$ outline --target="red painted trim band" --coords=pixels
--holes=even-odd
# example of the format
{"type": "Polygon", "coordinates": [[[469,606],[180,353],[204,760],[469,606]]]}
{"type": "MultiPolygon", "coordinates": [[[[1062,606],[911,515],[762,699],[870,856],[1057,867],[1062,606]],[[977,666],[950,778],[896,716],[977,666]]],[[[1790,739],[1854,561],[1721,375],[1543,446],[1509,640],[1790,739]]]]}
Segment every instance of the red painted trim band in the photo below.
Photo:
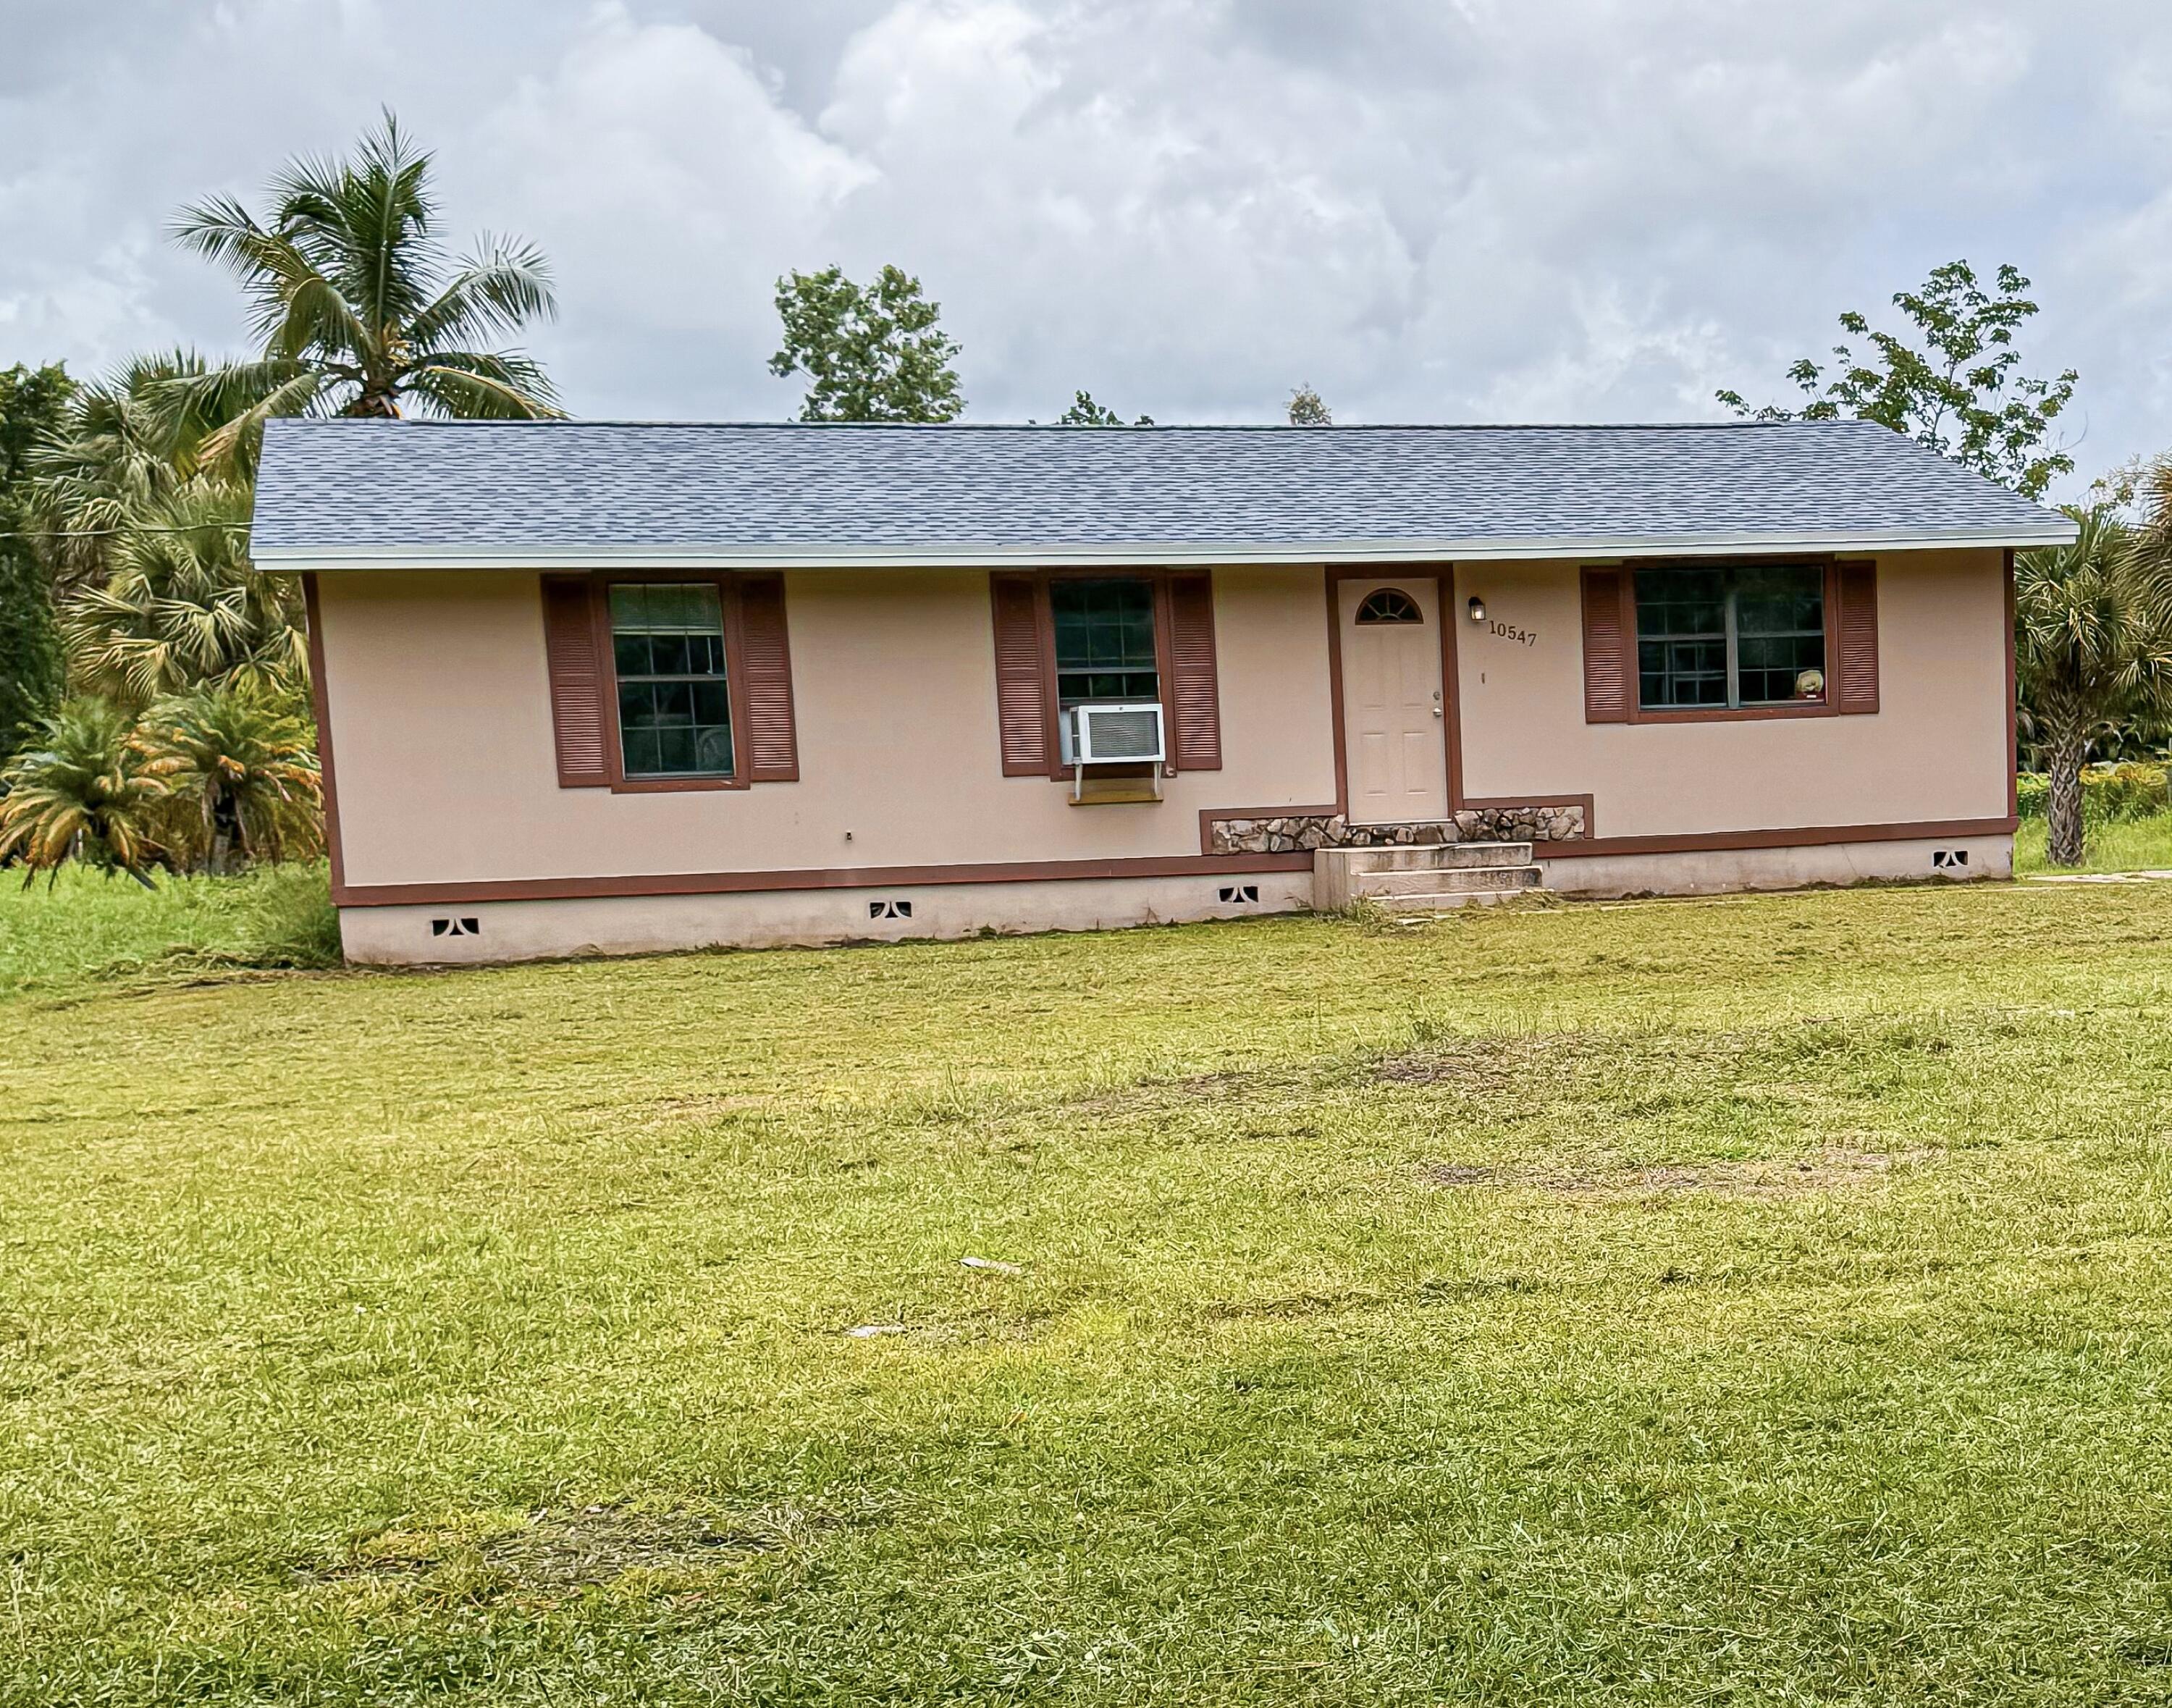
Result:
{"type": "Polygon", "coordinates": [[[1737,831],[1617,837],[1535,845],[1535,857],[1540,860],[1680,852],[1745,851],[1951,837],[2012,835],[2018,823],[2013,817],[1869,825],[1802,827],[1763,831],[1737,831]]]}
{"type": "Polygon", "coordinates": [[[680,874],[641,874],[597,878],[563,878],[401,884],[337,885],[331,899],[341,907],[769,892],[879,887],[1217,875],[1311,870],[1312,855],[1304,852],[1261,855],[1142,857],[1091,860],[680,874]]]}

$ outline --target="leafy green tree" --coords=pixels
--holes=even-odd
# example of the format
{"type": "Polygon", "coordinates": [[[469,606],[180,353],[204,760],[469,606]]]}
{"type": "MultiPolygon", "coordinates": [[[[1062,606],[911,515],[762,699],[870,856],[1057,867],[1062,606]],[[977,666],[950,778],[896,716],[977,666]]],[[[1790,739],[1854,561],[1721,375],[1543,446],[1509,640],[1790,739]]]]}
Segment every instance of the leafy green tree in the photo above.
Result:
{"type": "Polygon", "coordinates": [[[2172,705],[2172,465],[2159,470],[2150,522],[2140,532],[2127,526],[2110,507],[2069,509],[2080,530],[2073,544],[2019,554],[2015,572],[2017,677],[2027,733],[2045,751],[2049,780],[2047,858],[2054,864],[2076,865],[2083,854],[2082,771],[2093,740],[2127,718],[2163,716],[2172,705]]]}
{"type": "Polygon", "coordinates": [[[0,372],[0,755],[12,751],[21,737],[56,704],[63,688],[62,660],[51,601],[49,575],[35,541],[31,457],[39,443],[62,429],[74,385],[58,363],[32,369],[19,365],[0,372]]]}
{"type": "Polygon", "coordinates": [[[185,865],[223,873],[234,863],[315,856],[322,846],[320,776],[312,728],[293,693],[275,693],[248,682],[201,687],[155,702],[144,714],[134,739],[147,774],[162,790],[161,839],[169,856],[185,865]]]}
{"type": "Polygon", "coordinates": [[[126,512],[111,541],[106,577],[77,588],[61,610],[61,628],[75,675],[85,686],[137,705],[196,686],[241,682],[291,687],[306,680],[306,636],[298,591],[292,578],[251,571],[246,556],[251,494],[242,484],[198,478],[126,512]]]}
{"type": "Polygon", "coordinates": [[[1862,354],[1848,343],[1834,346],[1831,368],[1804,357],[1789,368],[1788,376],[1811,400],[1798,411],[1769,406],[1753,410],[1738,392],[1723,389],[1716,398],[1743,416],[1768,421],[1854,418],[1875,421],[2031,498],[2040,497],[2054,479],[2073,470],[2073,458],[2048,442],[2053,424],[2072,400],[2078,376],[2072,368],[2049,381],[2020,376],[2015,333],[2040,308],[2024,295],[2030,282],[2009,264],[1998,267],[1992,290],[1987,291],[1967,261],[1957,260],[1935,268],[1921,290],[1899,292],[1892,300],[1910,325],[1904,333],[1875,330],[1860,312],[1840,316],[1842,330],[1871,346],[1862,354]]]}
{"type": "Polygon", "coordinates": [[[26,867],[25,886],[41,871],[53,873],[70,858],[126,873],[149,889],[147,869],[163,852],[155,834],[165,787],[148,772],[134,739],[133,720],[126,707],[102,698],[81,698],[65,702],[43,721],[32,741],[0,771],[0,860],[16,857],[26,867]]]}
{"type": "Polygon", "coordinates": [[[889,264],[863,288],[834,266],[809,275],[794,271],[778,281],[775,300],[782,325],[782,346],[769,361],[770,370],[780,379],[804,373],[809,387],[799,414],[802,421],[942,422],[956,419],[965,409],[958,376],[950,365],[961,346],[939,328],[939,304],[923,298],[921,281],[889,264]]]}
{"type": "MultiPolygon", "coordinates": [[[[1118,427],[1126,425],[1117,413],[1099,404],[1088,391],[1082,389],[1075,393],[1073,402],[1057,419],[1056,425],[1096,427],[1118,427]]],[[[1152,417],[1142,415],[1129,425],[1143,427],[1154,426],[1152,417]]]]}
{"type": "Polygon", "coordinates": [[[1331,411],[1318,392],[1307,382],[1293,389],[1287,406],[1288,421],[1290,425],[1298,427],[1330,427],[1334,424],[1331,411]]]}
{"type": "Polygon", "coordinates": [[[246,463],[265,418],[303,413],[388,417],[410,413],[491,419],[535,419],[558,415],[555,395],[539,364],[520,352],[481,347],[555,311],[548,265],[536,248],[518,239],[483,238],[465,258],[451,260],[437,235],[438,206],[429,183],[431,155],[413,147],[388,111],[380,128],[364,137],[353,160],[303,159],[289,163],[271,184],[272,207],[261,220],[234,198],[218,197],[184,211],[175,232],[181,244],[227,266],[245,286],[261,351],[257,357],[178,380],[168,391],[176,411],[211,412],[220,422],[202,448],[212,464],[246,463]]]}

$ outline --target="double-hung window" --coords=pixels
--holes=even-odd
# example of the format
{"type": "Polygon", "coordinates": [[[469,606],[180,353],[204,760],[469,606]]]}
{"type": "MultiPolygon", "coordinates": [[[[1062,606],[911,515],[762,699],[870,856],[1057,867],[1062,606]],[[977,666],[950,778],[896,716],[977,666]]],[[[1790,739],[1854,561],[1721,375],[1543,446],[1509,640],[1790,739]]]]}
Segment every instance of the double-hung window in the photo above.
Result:
{"type": "Polygon", "coordinates": [[[799,775],[783,577],[774,572],[712,575],[541,576],[545,658],[550,684],[553,743],[560,787],[629,792],[729,791],[798,780],[799,775]]]}
{"type": "Polygon", "coordinates": [[[734,758],[723,613],[717,583],[626,582],[609,588],[609,606],[623,775],[628,779],[728,778],[734,774],[734,758]]]}
{"type": "Polygon", "coordinates": [[[1640,567],[1634,576],[1639,706],[1647,711],[1749,708],[1823,703],[1826,696],[1825,572],[1821,565],[1782,565],[1640,567]]]}
{"type": "Polygon", "coordinates": [[[1060,752],[1066,764],[1073,758],[1069,712],[1077,705],[1094,703],[1159,703],[1160,679],[1156,630],[1156,589],[1154,581],[1144,577],[1056,577],[1048,583],[1054,642],[1060,752]]]}

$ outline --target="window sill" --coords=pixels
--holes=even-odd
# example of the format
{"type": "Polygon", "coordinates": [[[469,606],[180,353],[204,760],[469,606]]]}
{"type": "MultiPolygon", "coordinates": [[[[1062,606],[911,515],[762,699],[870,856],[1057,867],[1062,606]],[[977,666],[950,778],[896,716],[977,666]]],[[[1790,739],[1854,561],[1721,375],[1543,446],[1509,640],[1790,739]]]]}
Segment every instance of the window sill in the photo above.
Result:
{"type": "Polygon", "coordinates": [[[1070,798],[1069,804],[1075,807],[1088,807],[1108,804],[1161,804],[1164,798],[1155,791],[1151,781],[1125,779],[1105,781],[1098,786],[1090,781],[1086,784],[1084,793],[1070,798]]]}
{"type": "Polygon", "coordinates": [[[1631,721],[1640,723],[1690,723],[1815,718],[1834,715],[1836,707],[1831,701],[1817,702],[1740,707],[1635,708],[1631,721]]]}
{"type": "Polygon", "coordinates": [[[708,776],[688,776],[685,777],[664,777],[614,778],[610,783],[610,791],[615,793],[705,792],[742,790],[750,787],[747,781],[735,778],[708,776]]]}

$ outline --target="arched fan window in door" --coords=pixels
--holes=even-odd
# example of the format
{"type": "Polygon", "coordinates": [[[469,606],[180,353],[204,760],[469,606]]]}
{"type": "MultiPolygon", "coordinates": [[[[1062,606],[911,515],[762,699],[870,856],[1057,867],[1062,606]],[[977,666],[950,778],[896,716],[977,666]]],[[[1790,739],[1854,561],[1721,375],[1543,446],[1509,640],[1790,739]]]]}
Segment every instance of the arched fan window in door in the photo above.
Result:
{"type": "Polygon", "coordinates": [[[1390,624],[1422,624],[1424,619],[1416,600],[1399,588],[1384,588],[1368,594],[1357,610],[1355,622],[1359,625],[1390,624]]]}

